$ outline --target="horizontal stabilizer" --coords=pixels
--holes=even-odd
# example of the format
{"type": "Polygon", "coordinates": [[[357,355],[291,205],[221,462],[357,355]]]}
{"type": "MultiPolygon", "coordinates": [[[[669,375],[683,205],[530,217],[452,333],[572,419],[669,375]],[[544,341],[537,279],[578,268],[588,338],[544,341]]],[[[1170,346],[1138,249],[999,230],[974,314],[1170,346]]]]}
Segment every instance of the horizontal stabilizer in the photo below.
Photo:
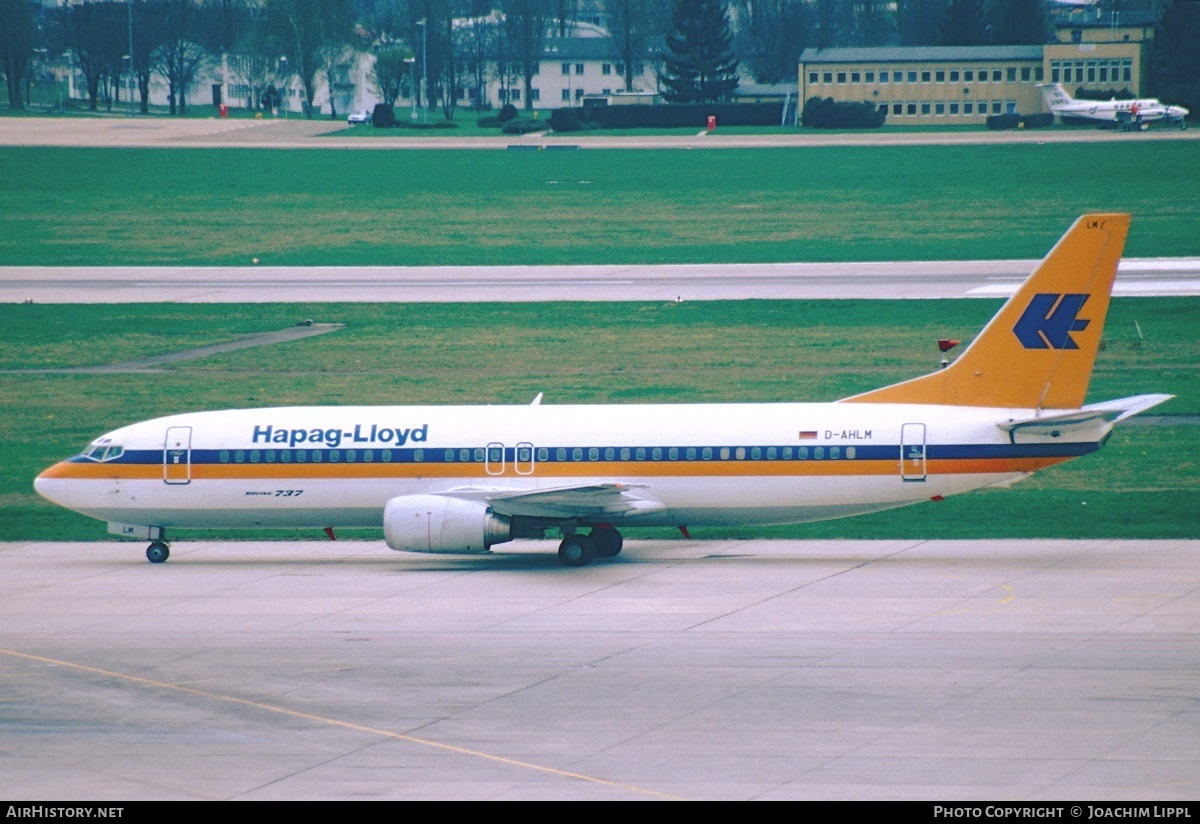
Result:
{"type": "Polygon", "coordinates": [[[1033,418],[998,423],[999,428],[1008,432],[1013,443],[1045,442],[1057,440],[1073,441],[1100,441],[1111,429],[1115,423],[1159,404],[1175,396],[1165,394],[1150,394],[1087,405],[1077,411],[1043,415],[1033,418]]]}

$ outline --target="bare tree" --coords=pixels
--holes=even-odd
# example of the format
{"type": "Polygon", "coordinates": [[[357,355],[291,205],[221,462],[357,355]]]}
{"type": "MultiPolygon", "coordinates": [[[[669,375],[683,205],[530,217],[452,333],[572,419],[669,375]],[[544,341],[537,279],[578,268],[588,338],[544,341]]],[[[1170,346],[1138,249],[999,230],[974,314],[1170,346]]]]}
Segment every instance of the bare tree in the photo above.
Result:
{"type": "Polygon", "coordinates": [[[126,10],[123,4],[112,2],[87,2],[74,6],[62,6],[57,11],[57,20],[63,31],[65,41],[71,51],[75,65],[83,76],[89,99],[89,110],[97,111],[102,86],[107,87],[107,81],[114,69],[120,70],[122,40],[117,35],[124,29],[126,10]]]}
{"type": "Polygon", "coordinates": [[[467,0],[464,8],[469,18],[455,31],[456,51],[464,56],[468,63],[470,82],[472,86],[470,90],[473,106],[477,109],[484,108],[487,98],[488,63],[498,49],[497,37],[499,29],[496,18],[492,13],[491,3],[487,0],[467,0]]]}
{"type": "Polygon", "coordinates": [[[649,43],[654,35],[665,35],[667,24],[666,16],[658,11],[663,6],[655,0],[605,0],[604,7],[608,18],[610,32],[619,58],[623,65],[626,92],[635,89],[636,66],[647,57],[649,43]]]}
{"type": "Polygon", "coordinates": [[[524,108],[530,111],[533,107],[533,79],[541,57],[546,29],[549,18],[547,0],[506,0],[504,7],[506,36],[513,55],[522,73],[524,84],[524,108]]]}
{"type": "Polygon", "coordinates": [[[37,30],[34,14],[34,5],[28,0],[0,0],[0,68],[6,80],[10,109],[23,109],[23,87],[36,42],[37,30]]]}
{"type": "Polygon", "coordinates": [[[376,51],[374,65],[367,77],[385,105],[393,106],[408,78],[411,61],[415,59],[410,49],[399,45],[388,45],[376,51]]]}
{"type": "Polygon", "coordinates": [[[746,55],[750,70],[759,83],[777,83],[796,80],[799,55],[808,44],[815,25],[813,9],[809,4],[798,0],[748,0],[742,4],[739,16],[742,22],[739,40],[742,53],[746,55]]]}

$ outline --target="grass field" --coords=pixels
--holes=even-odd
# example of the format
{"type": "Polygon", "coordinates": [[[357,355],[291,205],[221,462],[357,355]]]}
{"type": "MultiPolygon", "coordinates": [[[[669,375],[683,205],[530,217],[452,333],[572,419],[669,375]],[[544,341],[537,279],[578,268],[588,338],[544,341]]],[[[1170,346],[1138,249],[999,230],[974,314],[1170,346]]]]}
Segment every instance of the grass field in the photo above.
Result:
{"type": "Polygon", "coordinates": [[[1127,256],[1200,255],[1200,144],[1188,141],[1130,143],[969,146],[843,147],[702,151],[672,150],[597,150],[562,152],[328,150],[0,149],[1,265],[246,265],[255,256],[265,265],[582,264],[1040,258],[1079,214],[1090,210],[1129,211],[1135,216],[1127,256]]]}
{"type": "MultiPolygon", "coordinates": [[[[104,525],[42,502],[30,489],[33,476],[105,431],[136,420],[191,410],[293,404],[527,403],[540,391],[549,403],[829,400],[932,370],[940,356],[933,341],[941,337],[971,338],[994,312],[999,302],[977,301],[758,301],[672,304],[340,305],[188,306],[0,306],[0,367],[7,369],[86,367],[175,351],[287,326],[301,318],[346,323],[343,331],[293,343],[214,356],[151,374],[0,374],[5,413],[0,418],[0,513],[7,539],[105,539],[104,525]]],[[[1102,452],[1047,471],[1009,490],[989,490],[878,515],[807,526],[749,530],[699,530],[697,536],[888,537],[1197,537],[1200,531],[1200,441],[1194,424],[1171,423],[1120,428],[1102,452]]],[[[1090,394],[1091,401],[1149,392],[1171,392],[1179,397],[1154,411],[1168,416],[1200,414],[1200,299],[1115,299],[1090,394]]],[[[262,533],[196,533],[245,537],[262,533]]]]}

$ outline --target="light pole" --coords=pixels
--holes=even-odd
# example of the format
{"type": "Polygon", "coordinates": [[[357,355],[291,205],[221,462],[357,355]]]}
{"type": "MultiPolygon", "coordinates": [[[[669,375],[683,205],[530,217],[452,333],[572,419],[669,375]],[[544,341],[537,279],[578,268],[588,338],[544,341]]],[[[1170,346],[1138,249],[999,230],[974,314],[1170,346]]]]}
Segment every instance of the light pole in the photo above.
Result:
{"type": "Polygon", "coordinates": [[[422,78],[421,83],[422,105],[422,123],[427,125],[428,107],[427,56],[427,20],[423,20],[416,24],[422,28],[422,78]]]}
{"type": "Polygon", "coordinates": [[[410,103],[411,107],[410,116],[410,123],[415,123],[417,119],[416,106],[415,57],[404,58],[404,62],[408,64],[410,69],[410,103]]]}

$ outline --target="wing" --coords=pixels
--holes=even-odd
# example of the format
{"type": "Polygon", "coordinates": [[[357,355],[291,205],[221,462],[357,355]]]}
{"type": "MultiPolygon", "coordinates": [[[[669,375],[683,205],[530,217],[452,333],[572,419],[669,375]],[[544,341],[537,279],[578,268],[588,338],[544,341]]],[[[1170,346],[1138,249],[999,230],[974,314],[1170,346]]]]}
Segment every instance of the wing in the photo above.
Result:
{"type": "Polygon", "coordinates": [[[440,494],[452,497],[487,502],[500,515],[551,518],[607,518],[616,519],[664,511],[666,506],[641,491],[648,489],[648,485],[610,482],[525,490],[467,487],[452,489],[440,494]]]}

